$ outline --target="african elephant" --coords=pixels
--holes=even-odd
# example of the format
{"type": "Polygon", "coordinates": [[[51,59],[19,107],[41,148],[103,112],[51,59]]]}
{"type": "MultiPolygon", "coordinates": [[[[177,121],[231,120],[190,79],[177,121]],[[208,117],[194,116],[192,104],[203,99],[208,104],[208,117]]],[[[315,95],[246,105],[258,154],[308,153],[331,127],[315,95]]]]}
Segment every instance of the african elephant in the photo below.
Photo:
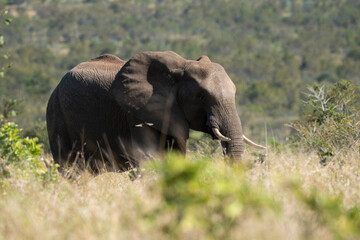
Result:
{"type": "Polygon", "coordinates": [[[55,161],[61,165],[72,164],[79,159],[83,159],[92,168],[96,167],[98,162],[108,163],[120,170],[124,170],[138,165],[144,159],[159,156],[167,149],[174,149],[182,153],[186,153],[186,142],[189,136],[189,128],[210,134],[214,139],[220,139],[224,149],[224,153],[233,158],[240,158],[244,148],[243,142],[262,148],[243,136],[241,124],[235,105],[235,86],[221,65],[212,62],[207,56],[203,56],[197,60],[187,60],[172,51],[165,52],[143,52],[136,55],[126,62],[113,55],[107,54],[79,64],[67,73],[55,89],[48,102],[46,118],[51,151],[55,161]]]}

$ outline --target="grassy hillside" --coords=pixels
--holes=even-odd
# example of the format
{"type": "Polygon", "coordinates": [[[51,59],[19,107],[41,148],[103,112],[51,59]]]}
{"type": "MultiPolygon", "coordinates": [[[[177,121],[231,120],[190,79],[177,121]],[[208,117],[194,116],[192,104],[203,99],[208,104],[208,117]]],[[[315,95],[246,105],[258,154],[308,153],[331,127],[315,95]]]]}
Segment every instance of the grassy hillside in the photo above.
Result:
{"type": "Polygon", "coordinates": [[[27,130],[42,131],[46,103],[50,94],[64,73],[77,64],[104,53],[113,53],[124,59],[129,59],[132,55],[145,50],[172,50],[189,59],[195,59],[202,55],[209,55],[211,59],[223,65],[236,84],[238,92],[237,101],[239,113],[242,119],[245,133],[258,141],[264,141],[266,135],[284,140],[290,134],[290,130],[284,124],[297,118],[302,109],[301,98],[308,84],[317,83],[326,84],[345,79],[359,83],[360,56],[359,21],[360,9],[358,1],[353,0],[307,1],[250,1],[246,0],[238,1],[213,0],[199,1],[161,1],[157,0],[139,1],[83,1],[67,0],[45,1],[8,1],[2,0],[2,8],[7,8],[13,19],[11,27],[2,27],[1,31],[7,41],[5,47],[11,55],[12,68],[7,72],[0,86],[0,95],[24,100],[19,109],[24,113],[19,116],[20,125],[27,130]]]}

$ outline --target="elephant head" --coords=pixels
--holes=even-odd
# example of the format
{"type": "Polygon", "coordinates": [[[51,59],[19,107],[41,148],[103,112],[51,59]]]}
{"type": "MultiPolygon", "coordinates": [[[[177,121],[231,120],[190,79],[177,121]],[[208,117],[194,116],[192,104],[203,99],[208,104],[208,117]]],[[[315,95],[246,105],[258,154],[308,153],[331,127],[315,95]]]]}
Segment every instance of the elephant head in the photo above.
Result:
{"type": "Polygon", "coordinates": [[[236,87],[222,66],[213,62],[205,55],[197,60],[187,60],[173,52],[166,52],[145,52],[137,54],[124,65],[117,75],[111,87],[111,93],[120,106],[131,114],[139,121],[149,124],[153,128],[165,135],[173,137],[178,143],[181,149],[185,149],[185,144],[189,134],[189,129],[201,131],[209,134],[216,139],[220,139],[225,153],[233,158],[240,158],[244,148],[241,122],[236,109],[235,102],[236,87]]]}

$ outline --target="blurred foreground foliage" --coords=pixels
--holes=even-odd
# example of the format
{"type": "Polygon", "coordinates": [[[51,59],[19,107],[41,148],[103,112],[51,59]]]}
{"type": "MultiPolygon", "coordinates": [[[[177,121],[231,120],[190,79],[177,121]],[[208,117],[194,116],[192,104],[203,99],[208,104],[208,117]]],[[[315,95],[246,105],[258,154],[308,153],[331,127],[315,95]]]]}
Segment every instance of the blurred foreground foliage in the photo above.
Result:
{"type": "Polygon", "coordinates": [[[348,207],[343,204],[344,198],[339,195],[330,194],[315,187],[311,187],[310,191],[306,191],[302,188],[300,182],[292,181],[289,185],[295,196],[308,210],[312,211],[320,225],[321,225],[328,229],[332,234],[332,239],[358,239],[360,236],[360,204],[353,207],[348,207]]]}
{"type": "Polygon", "coordinates": [[[350,81],[343,80],[332,85],[328,86],[316,84],[308,89],[304,102],[306,106],[301,120],[289,124],[299,133],[293,139],[298,147],[304,147],[310,150],[315,150],[320,157],[321,163],[326,164],[333,156],[355,151],[360,151],[360,86],[350,81]]]}
{"type": "Polygon", "coordinates": [[[282,159],[293,161],[294,157],[286,154],[273,156],[273,167],[266,162],[249,167],[239,163],[228,164],[219,158],[206,158],[193,154],[187,157],[171,154],[164,158],[144,164],[135,178],[132,172],[120,173],[105,173],[95,177],[85,172],[79,173],[71,179],[59,179],[43,186],[44,181],[37,178],[29,178],[24,174],[13,174],[0,180],[0,215],[5,216],[0,223],[0,236],[16,239],[33,238],[51,239],[55,238],[98,239],[126,238],[141,239],[285,239],[292,237],[299,239],[360,239],[360,203],[357,197],[357,178],[349,176],[355,173],[354,167],[349,175],[348,169],[333,171],[328,167],[322,168],[322,174],[312,172],[317,164],[304,168],[301,161],[287,169],[282,159]],[[346,181],[354,188],[352,192],[340,181],[346,181]],[[345,196],[351,198],[352,205],[346,200],[345,196]],[[342,173],[346,173],[346,178],[342,179],[342,173]],[[334,187],[337,193],[328,189],[334,187]],[[300,172],[293,171],[298,167],[300,172]]]}
{"type": "Polygon", "coordinates": [[[277,213],[279,210],[278,202],[261,186],[248,181],[245,176],[245,168],[240,165],[231,166],[221,161],[216,162],[206,158],[199,158],[191,160],[179,155],[169,155],[162,161],[155,162],[155,168],[160,176],[160,180],[155,186],[161,188],[161,202],[159,206],[152,211],[146,214],[146,217],[158,224],[157,218],[163,218],[165,214],[172,216],[172,220],[164,223],[161,228],[164,233],[174,239],[179,239],[184,232],[197,230],[203,234],[209,239],[222,239],[231,236],[232,231],[236,228],[241,221],[242,217],[250,213],[254,213],[260,216],[263,211],[271,211],[277,213]]]}
{"type": "MultiPolygon", "coordinates": [[[[145,212],[145,221],[150,221],[150,226],[158,229],[166,236],[172,239],[182,239],[190,234],[194,234],[201,239],[236,239],[239,228],[250,215],[256,219],[265,219],[270,216],[275,221],[283,216],[285,212],[281,197],[273,193],[262,181],[254,183],[248,179],[247,173],[250,169],[239,163],[228,165],[224,161],[198,157],[194,155],[187,158],[178,155],[170,154],[163,160],[148,164],[147,171],[155,170],[159,177],[157,181],[149,186],[151,192],[158,192],[160,196],[160,203],[150,211],[145,212]],[[162,221],[165,217],[168,221],[162,221]]],[[[355,239],[360,237],[360,205],[349,207],[344,204],[344,197],[340,194],[333,194],[317,187],[305,188],[300,181],[297,174],[290,175],[277,180],[278,188],[287,189],[289,195],[295,198],[301,212],[309,213],[314,222],[328,231],[330,239],[355,239]]]]}

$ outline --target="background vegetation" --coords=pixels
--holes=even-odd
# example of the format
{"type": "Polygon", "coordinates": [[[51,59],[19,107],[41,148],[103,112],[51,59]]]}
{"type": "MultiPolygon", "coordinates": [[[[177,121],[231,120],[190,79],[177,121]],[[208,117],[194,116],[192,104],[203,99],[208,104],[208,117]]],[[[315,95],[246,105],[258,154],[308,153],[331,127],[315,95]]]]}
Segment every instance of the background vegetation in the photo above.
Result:
{"type": "Polygon", "coordinates": [[[354,0],[240,1],[172,1],[150,0],[136,1],[64,0],[48,1],[0,0],[0,14],[0,97],[0,239],[192,239],[360,239],[360,112],[359,65],[360,57],[359,18],[360,4],[354,0]],[[188,158],[170,154],[161,160],[149,161],[140,168],[123,173],[104,173],[95,177],[89,173],[70,170],[70,179],[60,178],[52,158],[43,151],[47,143],[44,119],[46,103],[51,91],[66,71],[77,64],[103,53],[113,53],[125,59],[143,50],[175,50],[186,58],[194,59],[204,54],[225,66],[238,88],[238,108],[247,135],[252,135],[263,141],[270,140],[267,151],[255,153],[247,149],[241,162],[229,164],[223,161],[218,143],[193,131],[189,144],[188,158]]]}
{"type": "MultiPolygon", "coordinates": [[[[2,32],[7,42],[4,49],[11,55],[12,67],[7,72],[0,85],[0,96],[24,100],[20,109],[22,113],[18,118],[19,124],[24,128],[25,132],[44,129],[45,106],[50,94],[65,72],[80,62],[85,61],[104,53],[113,53],[126,60],[137,53],[146,50],[172,50],[189,59],[195,59],[202,55],[207,55],[213,60],[223,65],[237,86],[238,94],[237,99],[239,114],[243,121],[245,133],[258,141],[265,141],[265,124],[268,136],[283,140],[291,134],[291,129],[283,125],[297,118],[302,109],[301,99],[309,84],[316,83],[324,84],[333,83],[345,79],[359,84],[360,58],[359,16],[360,9],[358,0],[312,0],[286,1],[278,0],[270,1],[264,0],[254,1],[248,0],[236,1],[214,0],[190,1],[166,1],[154,0],[132,1],[76,0],[35,0],[31,1],[17,0],[0,0],[3,7],[9,10],[9,14],[13,19],[12,27],[3,27],[2,32]]],[[[44,134],[39,134],[40,140],[44,142],[44,134]]]]}

